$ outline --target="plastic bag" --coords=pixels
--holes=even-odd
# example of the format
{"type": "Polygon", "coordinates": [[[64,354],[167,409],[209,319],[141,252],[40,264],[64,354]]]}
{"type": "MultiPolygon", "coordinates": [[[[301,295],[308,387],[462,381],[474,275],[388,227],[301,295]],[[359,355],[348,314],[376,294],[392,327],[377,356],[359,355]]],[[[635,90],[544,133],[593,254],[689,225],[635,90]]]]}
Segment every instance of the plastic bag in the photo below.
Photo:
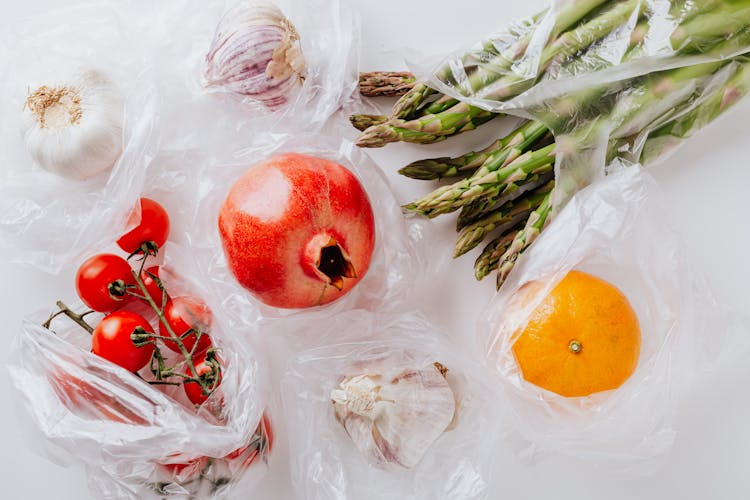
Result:
{"type": "Polygon", "coordinates": [[[9,248],[13,261],[32,264],[48,272],[58,272],[66,263],[80,258],[82,249],[89,247],[103,235],[115,236],[113,228],[122,228],[136,200],[132,194],[141,191],[146,169],[159,146],[154,134],[158,125],[157,110],[158,95],[150,73],[146,47],[147,36],[142,36],[142,24],[134,21],[125,8],[95,2],[88,5],[58,9],[17,24],[6,36],[6,44],[14,48],[4,52],[2,67],[13,69],[2,80],[0,87],[5,97],[0,104],[0,111],[4,117],[0,126],[0,134],[5,140],[0,156],[0,244],[9,248]],[[114,82],[125,96],[122,153],[111,170],[84,181],[62,178],[35,165],[25,146],[21,128],[22,115],[27,97],[40,85],[58,85],[60,77],[76,67],[96,68],[114,82]]]}
{"type": "Polygon", "coordinates": [[[192,149],[211,150],[217,144],[223,145],[225,150],[236,151],[260,132],[282,132],[292,130],[318,131],[333,114],[356,93],[359,50],[359,20],[346,5],[338,0],[317,0],[306,2],[279,0],[272,1],[292,23],[299,35],[303,55],[307,64],[304,82],[300,90],[284,105],[271,111],[251,98],[216,89],[208,90],[202,82],[206,57],[222,16],[231,9],[258,3],[253,0],[227,0],[220,2],[199,2],[184,0],[159,6],[154,26],[161,36],[153,48],[156,77],[161,83],[165,97],[161,104],[164,113],[174,118],[161,137],[163,149],[192,149]],[[202,123],[212,124],[208,127],[196,127],[195,111],[200,113],[202,123]]]}
{"type": "Polygon", "coordinates": [[[509,113],[540,121],[554,133],[556,142],[556,188],[553,195],[554,209],[561,207],[575,191],[605,174],[605,166],[614,162],[649,163],[710,121],[748,92],[747,58],[740,56],[750,50],[750,9],[742,2],[705,1],[701,2],[629,0],[557,0],[545,11],[489,37],[475,46],[446,59],[428,82],[438,90],[472,105],[498,113],[509,113]]]}
{"type": "MultiPolygon", "coordinates": [[[[150,385],[140,377],[92,353],[90,334],[65,317],[53,320],[50,331],[42,326],[47,315],[39,312],[25,320],[20,335],[15,339],[9,372],[30,421],[37,427],[49,444],[42,449],[49,457],[65,463],[80,462],[86,465],[93,495],[102,498],[224,497],[234,491],[238,483],[250,484],[264,471],[271,445],[273,424],[264,414],[267,398],[264,366],[248,337],[254,325],[242,325],[222,308],[220,296],[206,287],[207,277],[185,248],[169,243],[162,249],[165,260],[159,273],[172,298],[186,296],[199,297],[212,310],[211,337],[222,364],[221,384],[196,412],[180,386],[150,385]]],[[[127,309],[143,315],[154,325],[159,323],[145,305],[131,304],[127,309]]],[[[149,379],[149,367],[138,372],[149,379]]],[[[169,365],[169,349],[161,349],[169,365]]],[[[77,302],[72,309],[82,311],[85,307],[77,302]]]]}
{"type": "Polygon", "coordinates": [[[476,364],[421,317],[413,314],[393,317],[351,311],[338,315],[323,327],[309,333],[324,337],[325,346],[300,352],[289,361],[283,381],[282,397],[288,427],[294,484],[300,498],[311,499],[346,498],[458,498],[465,499],[488,498],[490,479],[496,472],[493,468],[497,445],[502,432],[501,422],[497,417],[496,394],[485,385],[485,377],[476,364]],[[334,414],[331,392],[338,388],[343,376],[355,376],[363,372],[371,375],[381,369],[391,374],[406,370],[429,368],[437,361],[447,369],[447,380],[454,392],[456,403],[454,421],[426,450],[420,461],[411,469],[380,462],[366,453],[362,453],[334,414]]]}
{"type": "Polygon", "coordinates": [[[636,167],[626,169],[577,193],[519,262],[503,287],[488,306],[480,336],[486,347],[487,360],[501,386],[516,435],[514,440],[520,453],[528,458],[551,452],[593,461],[600,467],[646,471],[654,469],[670,449],[675,437],[675,413],[681,397],[703,370],[711,368],[719,357],[729,351],[746,352],[748,345],[741,322],[718,306],[694,267],[688,264],[683,243],[666,221],[660,193],[650,176],[636,167]],[[582,271],[613,284],[627,297],[637,316],[641,333],[640,353],[635,371],[619,388],[582,397],[567,398],[525,381],[513,348],[531,313],[545,296],[571,270],[582,271]],[[540,287],[528,296],[520,288],[533,282],[540,287]]]}
{"type": "Polygon", "coordinates": [[[406,297],[420,276],[423,262],[413,248],[415,236],[410,231],[382,173],[369,158],[350,143],[337,137],[338,127],[332,123],[326,133],[258,135],[240,151],[214,149],[177,151],[164,151],[160,157],[161,170],[156,185],[170,185],[169,190],[178,194],[172,204],[182,211],[186,226],[185,240],[202,269],[206,270],[211,282],[219,286],[232,288],[233,292],[225,298],[224,305],[246,324],[298,315],[306,321],[329,316],[351,309],[379,310],[405,307],[402,298],[406,297]],[[285,151],[334,160],[355,174],[367,193],[375,216],[375,245],[368,272],[351,290],[329,304],[302,309],[283,309],[265,305],[241,287],[229,268],[217,228],[217,221],[221,207],[232,185],[252,166],[285,151]]]}

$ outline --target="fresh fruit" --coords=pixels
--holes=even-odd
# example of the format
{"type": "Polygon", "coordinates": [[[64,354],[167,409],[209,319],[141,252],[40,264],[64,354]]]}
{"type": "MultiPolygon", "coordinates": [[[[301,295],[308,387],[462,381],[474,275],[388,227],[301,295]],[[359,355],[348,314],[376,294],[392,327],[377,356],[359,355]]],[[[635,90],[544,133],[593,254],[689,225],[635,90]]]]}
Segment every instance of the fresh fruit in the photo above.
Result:
{"type": "MultiPolygon", "coordinates": [[[[169,217],[165,209],[157,202],[148,198],[140,198],[140,222],[132,229],[120,237],[117,242],[121,249],[128,253],[132,253],[143,249],[144,245],[150,247],[152,252],[155,250],[161,249],[166,242],[170,231],[170,222],[169,217]]],[[[137,220],[137,212],[134,210],[130,215],[128,222],[128,226],[134,224],[137,220]]]]}
{"type": "MultiPolygon", "coordinates": [[[[201,332],[200,338],[194,352],[196,354],[203,352],[210,347],[212,343],[209,334],[212,318],[211,311],[203,301],[195,297],[189,296],[184,296],[169,300],[164,309],[164,316],[172,331],[181,338],[186,350],[191,353],[196,342],[197,332],[201,332]]],[[[164,345],[174,352],[181,352],[176,341],[172,340],[164,340],[164,345]]],[[[160,323],[160,335],[165,338],[170,336],[164,325],[160,323]]]]}
{"type": "MultiPolygon", "coordinates": [[[[207,354],[203,354],[194,358],[194,365],[198,376],[212,388],[218,387],[221,381],[221,376],[220,371],[215,371],[208,360],[207,354]]],[[[209,395],[205,394],[199,384],[193,381],[186,381],[183,386],[186,395],[191,402],[196,405],[202,405],[208,399],[209,395]]],[[[184,373],[191,376],[194,375],[189,367],[185,367],[184,373]]],[[[213,356],[213,363],[218,363],[217,359],[213,356]]]]}
{"type": "MultiPolygon", "coordinates": [[[[580,271],[570,271],[534,309],[513,345],[513,351],[525,380],[545,389],[566,397],[579,397],[618,388],[631,376],[637,365],[640,351],[641,335],[638,319],[626,297],[610,283],[580,271]]],[[[522,306],[539,299],[538,293],[542,288],[541,282],[532,282],[520,290],[518,303],[522,306]]]]}
{"type": "Polygon", "coordinates": [[[258,458],[271,452],[273,446],[274,436],[270,421],[265,413],[264,413],[256,431],[252,437],[250,443],[228,454],[224,459],[230,462],[238,461],[242,467],[248,467],[254,463],[258,458]]]}
{"type": "Polygon", "coordinates": [[[231,270],[241,285],[267,305],[284,308],[301,308],[324,304],[340,298],[362,279],[368,270],[375,242],[374,216],[367,194],[355,176],[344,167],[332,161],[299,154],[289,153],[275,156],[253,167],[233,185],[221,209],[218,223],[224,250],[231,270]]]}
{"type": "Polygon", "coordinates": [[[98,254],[87,259],[79,268],[76,275],[76,286],[77,292],[82,301],[91,309],[101,312],[111,312],[117,310],[131,298],[125,291],[127,286],[132,286],[135,282],[130,266],[126,260],[116,255],[110,254],[98,254]]]}
{"type": "Polygon", "coordinates": [[[153,334],[153,329],[146,319],[139,315],[128,311],[117,311],[105,317],[94,330],[92,336],[92,352],[134,373],[142,368],[150,361],[155,349],[153,343],[148,343],[138,346],[130,337],[135,332],[141,329],[143,333],[153,334]]]}
{"type": "MultiPolygon", "coordinates": [[[[164,300],[165,293],[159,286],[157,279],[161,279],[159,274],[160,266],[153,266],[144,270],[141,274],[141,279],[149,294],[157,306],[161,308],[164,304],[164,300]]],[[[169,300],[168,294],[166,299],[169,300]]]]}

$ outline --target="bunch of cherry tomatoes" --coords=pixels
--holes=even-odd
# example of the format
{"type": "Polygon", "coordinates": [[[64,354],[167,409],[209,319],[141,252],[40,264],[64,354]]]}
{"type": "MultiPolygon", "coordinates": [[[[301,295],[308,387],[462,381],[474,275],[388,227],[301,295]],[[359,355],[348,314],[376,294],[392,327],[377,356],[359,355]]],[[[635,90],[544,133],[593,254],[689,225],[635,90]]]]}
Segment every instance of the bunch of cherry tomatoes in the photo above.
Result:
{"type": "MultiPolygon", "coordinates": [[[[167,241],[170,229],[170,219],[165,209],[153,199],[140,198],[140,223],[117,240],[117,245],[128,254],[127,258],[109,253],[97,254],[87,259],[79,268],[76,275],[76,289],[81,300],[91,310],[78,314],[58,301],[59,311],[52,315],[44,325],[48,329],[53,318],[64,314],[91,334],[91,352],[135,374],[151,384],[181,385],[188,400],[197,407],[203,404],[221,384],[221,362],[210,336],[212,312],[202,300],[193,296],[171,297],[160,275],[160,266],[146,266],[147,260],[157,254],[167,241]],[[104,318],[93,328],[86,320],[86,316],[95,312],[104,313],[104,318]],[[155,329],[147,318],[135,311],[143,309],[152,311],[159,327],[155,329]],[[150,376],[146,378],[139,374],[148,365],[150,376]],[[132,267],[132,259],[138,264],[132,267]]],[[[222,458],[201,457],[188,463],[160,464],[164,470],[183,481],[191,481],[204,478],[212,465],[238,463],[245,468],[270,451],[273,435],[268,417],[264,415],[249,443],[222,458]]],[[[66,377],[57,377],[68,384],[62,388],[69,393],[87,392],[89,388],[84,382],[66,377]]],[[[119,412],[103,411],[104,415],[113,415],[120,421],[119,412]]],[[[139,423],[138,417],[132,414],[128,421],[139,423]]]]}
{"type": "Polygon", "coordinates": [[[170,228],[169,216],[160,204],[148,198],[140,198],[141,223],[117,239],[118,246],[129,254],[127,259],[118,255],[107,253],[92,256],[79,267],[76,276],[76,286],[79,297],[91,310],[79,315],[62,309],[59,313],[74,317],[80,325],[90,331],[92,352],[134,373],[149,365],[155,383],[182,385],[187,398],[195,405],[202,405],[221,382],[221,365],[209,335],[212,317],[210,310],[200,298],[189,296],[171,298],[160,277],[158,266],[145,267],[148,258],[157,254],[167,241],[170,228]],[[138,300],[152,310],[158,322],[158,330],[143,316],[133,311],[132,304],[138,300]],[[105,313],[105,316],[93,330],[82,319],[91,312],[105,313]],[[180,355],[177,362],[170,366],[160,348],[164,347],[180,355]],[[138,269],[132,269],[130,259],[139,261],[138,269]]]}

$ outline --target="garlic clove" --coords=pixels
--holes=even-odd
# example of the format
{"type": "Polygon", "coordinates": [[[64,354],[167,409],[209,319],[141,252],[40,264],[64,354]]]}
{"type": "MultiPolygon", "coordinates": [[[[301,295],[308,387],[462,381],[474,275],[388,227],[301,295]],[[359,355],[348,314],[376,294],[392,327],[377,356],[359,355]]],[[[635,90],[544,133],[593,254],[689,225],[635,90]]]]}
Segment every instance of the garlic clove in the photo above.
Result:
{"type": "Polygon", "coordinates": [[[418,463],[432,444],[452,423],[456,409],[455,396],[445,377],[443,366],[436,363],[420,369],[386,369],[379,373],[368,372],[360,375],[346,377],[331,395],[336,416],[361,452],[371,458],[376,465],[396,464],[409,469],[418,463]]]}
{"type": "Polygon", "coordinates": [[[29,94],[23,110],[22,131],[27,149],[35,162],[44,169],[69,179],[84,180],[111,169],[121,154],[123,145],[122,128],[124,113],[124,97],[114,82],[98,70],[91,68],[79,68],[69,75],[50,85],[42,85],[29,94]]]}
{"type": "Polygon", "coordinates": [[[275,5],[265,2],[244,2],[227,12],[220,22],[205,61],[204,74],[204,85],[208,88],[219,88],[256,99],[271,109],[284,105],[301,85],[306,66],[297,32],[291,23],[275,5]]]}

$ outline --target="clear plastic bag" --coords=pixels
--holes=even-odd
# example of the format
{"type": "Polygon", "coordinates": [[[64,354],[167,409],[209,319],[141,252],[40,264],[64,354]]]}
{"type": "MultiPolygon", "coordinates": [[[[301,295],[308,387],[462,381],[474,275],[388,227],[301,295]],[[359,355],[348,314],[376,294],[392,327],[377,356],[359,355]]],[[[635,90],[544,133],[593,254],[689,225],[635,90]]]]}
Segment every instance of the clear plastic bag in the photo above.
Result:
{"type": "MultiPolygon", "coordinates": [[[[420,276],[423,262],[413,246],[417,236],[403,219],[400,209],[381,170],[363,153],[338,135],[343,127],[331,123],[326,133],[258,135],[240,151],[223,151],[215,146],[205,150],[164,151],[160,158],[161,171],[154,184],[168,187],[175,194],[172,204],[181,212],[186,228],[184,243],[190,247],[201,268],[206,270],[212,284],[233,290],[225,296],[224,305],[246,324],[255,324],[261,321],[298,316],[304,322],[317,318],[328,317],[350,309],[380,310],[407,307],[401,299],[406,297],[420,276]],[[302,154],[332,160],[342,165],[354,174],[367,192],[375,218],[375,245],[367,273],[351,290],[329,304],[302,309],[283,309],[265,305],[241,287],[229,268],[217,227],[220,209],[232,185],[251,167],[275,155],[286,152],[302,154]],[[184,171],[192,172],[186,177],[184,171]]],[[[283,324],[278,326],[281,335],[287,329],[283,324]]]]}
{"type": "MultiPolygon", "coordinates": [[[[300,498],[311,499],[346,498],[459,498],[464,499],[489,498],[491,479],[498,471],[493,470],[502,428],[496,406],[497,396],[485,383],[484,372],[456,346],[419,315],[387,316],[350,311],[338,315],[331,321],[309,333],[321,336],[324,346],[300,352],[289,361],[282,384],[283,404],[288,428],[294,485],[300,498]],[[447,370],[447,381],[454,392],[456,405],[453,423],[426,450],[415,466],[409,469],[390,463],[379,462],[376,458],[360,451],[335,415],[331,397],[344,377],[366,373],[371,375],[381,370],[391,374],[430,367],[437,361],[447,370]]],[[[418,410],[411,418],[425,418],[418,410]]]]}
{"type": "Polygon", "coordinates": [[[660,0],[554,0],[546,11],[517,23],[446,59],[429,79],[429,85],[464,102],[497,113],[508,113],[539,121],[554,133],[556,143],[555,188],[552,199],[555,211],[564,204],[576,190],[605,175],[605,167],[611,163],[648,164],[661,157],[683,139],[707,124],[748,92],[750,75],[744,55],[750,50],[750,10],[744,2],[660,0]]]}
{"type": "Polygon", "coordinates": [[[53,10],[40,17],[25,20],[5,34],[7,46],[14,48],[4,52],[2,67],[13,70],[4,76],[0,87],[5,97],[0,104],[0,111],[4,117],[0,129],[4,142],[0,156],[3,167],[0,179],[0,244],[7,246],[14,261],[32,264],[48,272],[58,272],[68,262],[80,258],[82,250],[90,246],[102,235],[116,236],[112,230],[123,226],[135,201],[133,194],[141,191],[147,167],[158,149],[158,141],[155,136],[158,125],[157,108],[158,97],[149,67],[143,25],[127,15],[127,9],[109,4],[96,3],[53,10]],[[111,170],[84,181],[62,178],[37,166],[25,147],[21,124],[26,98],[40,85],[57,85],[75,67],[96,68],[112,80],[124,95],[124,108],[122,153],[111,170]],[[122,24],[129,18],[128,30],[122,24]]]}
{"type": "Polygon", "coordinates": [[[652,471],[670,449],[675,437],[675,414],[681,397],[700,373],[712,367],[723,354],[746,352],[748,347],[743,321],[718,305],[696,268],[688,263],[683,242],[669,225],[661,199],[661,194],[652,178],[634,166],[597,182],[576,194],[518,263],[503,287],[488,306],[480,335],[485,344],[488,363],[500,384],[515,433],[514,442],[520,454],[528,458],[550,453],[597,461],[599,467],[640,471],[652,471]],[[640,353],[635,371],[619,388],[582,397],[564,397],[528,382],[524,377],[513,348],[532,312],[553,287],[571,270],[582,271],[611,283],[625,295],[637,315],[641,333],[640,353]],[[520,289],[533,281],[539,286],[529,295],[520,289]]]}
{"type": "MultiPolygon", "coordinates": [[[[221,384],[197,412],[186,397],[181,387],[149,384],[142,378],[92,353],[90,335],[72,321],[63,317],[54,319],[49,330],[42,325],[47,315],[41,312],[26,319],[14,343],[9,372],[29,420],[48,441],[41,451],[62,463],[82,463],[88,468],[91,491],[100,498],[224,497],[236,490],[238,484],[251,485],[266,469],[273,425],[264,414],[268,395],[265,368],[249,338],[254,325],[241,324],[222,307],[222,297],[205,285],[209,280],[186,248],[170,243],[163,248],[164,261],[159,274],[172,297],[188,296],[199,297],[212,311],[211,337],[222,364],[221,384]]],[[[145,305],[132,304],[127,309],[143,315],[154,325],[158,324],[156,317],[145,305]]],[[[83,304],[75,303],[72,310],[83,311],[83,304]]],[[[148,366],[138,372],[149,378],[148,366]]],[[[92,324],[97,315],[85,317],[92,324]]],[[[171,352],[163,348],[165,358],[171,352]]]]}

